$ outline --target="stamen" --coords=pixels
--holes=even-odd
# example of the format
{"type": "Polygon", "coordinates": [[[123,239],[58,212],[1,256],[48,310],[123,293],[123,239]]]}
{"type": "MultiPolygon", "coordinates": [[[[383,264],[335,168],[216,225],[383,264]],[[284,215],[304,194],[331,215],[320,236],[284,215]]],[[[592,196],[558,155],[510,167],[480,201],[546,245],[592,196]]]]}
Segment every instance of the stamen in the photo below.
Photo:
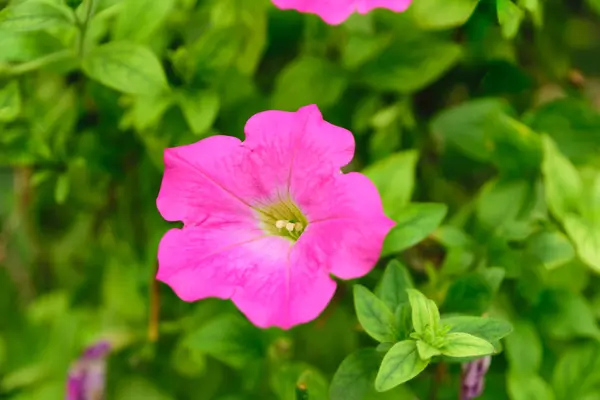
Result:
{"type": "Polygon", "coordinates": [[[294,228],[295,231],[297,232],[301,232],[303,230],[303,226],[300,222],[296,222],[294,228]]]}
{"type": "Polygon", "coordinates": [[[286,229],[290,232],[292,232],[294,230],[295,226],[295,224],[291,222],[288,222],[285,226],[286,229]]]}
{"type": "Polygon", "coordinates": [[[285,220],[277,220],[275,224],[276,228],[281,229],[283,229],[286,225],[289,222],[285,220]]]}

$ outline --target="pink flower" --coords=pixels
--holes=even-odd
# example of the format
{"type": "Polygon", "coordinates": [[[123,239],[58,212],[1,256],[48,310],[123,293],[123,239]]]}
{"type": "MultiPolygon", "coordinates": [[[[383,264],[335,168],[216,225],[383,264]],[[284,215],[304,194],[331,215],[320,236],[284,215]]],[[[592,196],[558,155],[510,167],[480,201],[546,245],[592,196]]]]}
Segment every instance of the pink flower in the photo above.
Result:
{"type": "Polygon", "coordinates": [[[376,8],[386,8],[396,12],[403,12],[408,8],[413,0],[273,0],[273,3],[279,8],[284,10],[293,9],[302,12],[316,14],[322,18],[326,23],[334,25],[342,23],[353,13],[357,11],[361,14],[365,14],[376,8]]]}
{"type": "Polygon", "coordinates": [[[297,112],[267,111],[254,115],[245,125],[246,141],[227,136],[213,136],[190,145],[165,150],[165,172],[156,205],[165,220],[184,222],[183,229],[170,229],[161,240],[158,251],[159,268],[157,278],[171,286],[181,299],[189,301],[212,297],[232,300],[251,322],[260,327],[278,326],[284,329],[313,320],[323,311],[335,292],[336,284],[329,274],[345,279],[361,277],[371,270],[379,257],[384,238],[395,223],[384,215],[380,198],[374,185],[360,173],[341,174],[340,168],[351,161],[354,151],[354,141],[351,132],[324,121],[317,107],[310,104],[297,112]]]}

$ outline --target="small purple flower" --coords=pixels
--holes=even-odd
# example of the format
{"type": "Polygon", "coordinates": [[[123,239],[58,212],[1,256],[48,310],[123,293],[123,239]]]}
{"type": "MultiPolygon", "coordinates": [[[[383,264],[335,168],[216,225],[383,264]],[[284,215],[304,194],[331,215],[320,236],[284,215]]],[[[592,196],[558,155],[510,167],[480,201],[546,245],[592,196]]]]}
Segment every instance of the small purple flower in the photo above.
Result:
{"type": "Polygon", "coordinates": [[[105,341],[101,341],[85,349],[82,355],[73,365],[69,371],[67,383],[66,396],[66,400],[104,400],[105,382],[106,358],[111,348],[111,344],[105,341]]]}
{"type": "Polygon", "coordinates": [[[463,364],[463,372],[461,394],[461,400],[470,400],[479,397],[483,392],[485,381],[485,375],[487,372],[491,363],[491,356],[486,356],[467,363],[463,364]]]}

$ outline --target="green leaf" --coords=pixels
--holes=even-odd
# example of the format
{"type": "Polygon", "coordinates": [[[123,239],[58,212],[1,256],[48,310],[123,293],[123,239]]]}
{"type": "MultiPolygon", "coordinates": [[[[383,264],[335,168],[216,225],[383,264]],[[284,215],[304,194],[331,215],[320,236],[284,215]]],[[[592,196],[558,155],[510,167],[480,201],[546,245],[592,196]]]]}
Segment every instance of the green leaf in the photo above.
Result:
{"type": "Polygon", "coordinates": [[[365,287],[360,285],[354,285],[354,299],[357,317],[361,325],[369,335],[380,342],[394,341],[396,337],[394,315],[384,303],[365,287]]]}
{"type": "Polygon", "coordinates": [[[142,42],[149,38],[165,21],[174,5],[174,0],[163,0],[159,1],[149,0],[124,0],[115,25],[114,36],[115,40],[125,40],[135,42],[142,42]]]}
{"type": "Polygon", "coordinates": [[[444,346],[440,348],[441,353],[450,357],[469,357],[482,356],[492,354],[495,352],[494,346],[487,341],[476,336],[461,332],[450,332],[443,337],[447,342],[444,346]]]}
{"type": "Polygon", "coordinates": [[[397,337],[401,340],[408,339],[413,330],[412,327],[412,310],[410,304],[408,302],[398,305],[394,313],[396,325],[396,329],[398,333],[397,337]]]}
{"type": "Polygon", "coordinates": [[[553,338],[563,340],[579,337],[600,339],[600,329],[590,305],[582,295],[566,291],[548,291],[543,299],[545,308],[543,313],[544,331],[553,338]]]}
{"type": "Polygon", "coordinates": [[[565,264],[572,260],[575,256],[575,251],[572,244],[565,235],[558,231],[542,231],[530,238],[527,242],[527,251],[536,257],[549,269],[553,269],[565,264]]]}
{"type": "Polygon", "coordinates": [[[41,30],[63,25],[69,26],[74,24],[73,14],[68,7],[48,1],[42,0],[30,0],[12,5],[0,11],[0,30],[13,31],[17,32],[41,30]]]}
{"type": "MultiPolygon", "coordinates": [[[[554,400],[554,394],[551,387],[539,376],[536,374],[520,374],[512,371],[508,373],[507,382],[508,391],[511,400],[554,400]]],[[[569,399],[581,398],[579,397],[573,397],[569,399]]]]}
{"type": "Polygon", "coordinates": [[[416,344],[417,344],[417,348],[419,355],[422,360],[427,361],[431,359],[433,357],[441,354],[440,350],[423,341],[419,340],[418,340],[416,344]]]}
{"type": "Polygon", "coordinates": [[[194,134],[199,135],[203,135],[211,128],[217,117],[220,106],[220,99],[217,93],[211,90],[206,90],[193,93],[182,93],[179,99],[179,104],[188,123],[194,134]]]}
{"type": "Polygon", "coordinates": [[[595,272],[600,273],[600,221],[586,220],[580,217],[573,215],[569,215],[564,218],[564,226],[569,236],[575,244],[578,254],[582,261],[594,270],[595,272]]]}
{"type": "Polygon", "coordinates": [[[484,275],[479,273],[469,273],[455,279],[450,286],[446,295],[443,305],[445,312],[452,313],[462,313],[476,315],[480,315],[484,313],[490,305],[493,295],[493,289],[484,275]]]}
{"type": "Polygon", "coordinates": [[[441,324],[450,326],[450,332],[459,332],[471,334],[492,343],[496,342],[510,334],[513,329],[512,325],[507,321],[485,317],[465,316],[442,317],[441,324]]]}
{"type": "Polygon", "coordinates": [[[514,321],[514,332],[505,339],[506,347],[506,354],[511,370],[519,374],[528,375],[537,373],[541,365],[542,359],[542,343],[534,325],[530,322],[526,320],[514,321]]]}
{"type": "Polygon", "coordinates": [[[309,399],[322,400],[327,400],[327,395],[329,390],[327,380],[323,377],[321,373],[311,366],[304,363],[291,363],[278,368],[275,371],[271,376],[271,385],[279,400],[297,400],[299,394],[303,395],[307,394],[309,399]],[[299,387],[306,390],[298,390],[299,387]]]}
{"type": "Polygon", "coordinates": [[[502,33],[504,37],[511,39],[515,37],[519,29],[519,27],[524,17],[524,11],[510,0],[496,0],[498,20],[502,28],[502,33]]]}
{"type": "Polygon", "coordinates": [[[0,91],[0,122],[10,122],[17,118],[21,110],[21,98],[19,90],[18,82],[14,80],[5,85],[0,91]]]}
{"type": "Polygon", "coordinates": [[[421,0],[412,4],[408,12],[412,14],[416,21],[417,25],[425,29],[447,29],[459,26],[465,23],[473,13],[480,0],[457,0],[453,1],[437,0],[421,0]]]}
{"type": "Polygon", "coordinates": [[[488,229],[498,230],[502,226],[515,220],[518,214],[524,205],[529,188],[529,182],[522,180],[500,180],[488,182],[482,190],[477,201],[477,206],[476,210],[477,216],[483,226],[488,229]]]}
{"type": "Polygon", "coordinates": [[[59,175],[55,188],[54,195],[55,200],[57,204],[63,204],[66,200],[69,193],[70,186],[70,182],[69,175],[66,173],[59,175]]]}
{"type": "Polygon", "coordinates": [[[161,64],[152,51],[140,45],[126,42],[111,42],[93,49],[86,55],[83,61],[83,69],[90,78],[97,80],[105,85],[121,92],[133,94],[152,94],[167,89],[167,82],[161,64]]]}
{"type": "Polygon", "coordinates": [[[43,31],[29,32],[12,32],[4,30],[0,32],[0,49],[3,49],[0,53],[0,61],[5,62],[24,62],[31,61],[45,55],[58,52],[64,48],[60,41],[48,33],[43,31]]]}
{"type": "Polygon", "coordinates": [[[419,356],[415,341],[407,340],[395,344],[384,357],[375,380],[375,386],[376,390],[381,392],[389,390],[415,377],[426,368],[428,362],[422,360],[419,356]]]}
{"type": "Polygon", "coordinates": [[[447,207],[445,204],[431,203],[413,203],[392,214],[392,218],[397,224],[386,237],[382,251],[382,256],[385,256],[402,251],[418,243],[434,231],[442,222],[447,212],[447,207]]]}
{"type": "Polygon", "coordinates": [[[366,395],[372,391],[373,385],[382,357],[375,349],[368,348],[361,349],[345,358],[340,365],[333,377],[330,387],[330,400],[362,400],[366,395]]]}
{"type": "Polygon", "coordinates": [[[433,332],[437,331],[439,326],[440,317],[438,309],[435,303],[426,297],[420,292],[414,289],[407,289],[408,296],[412,311],[412,320],[415,331],[420,334],[426,331],[428,328],[433,330],[433,332]]]}
{"type": "Polygon", "coordinates": [[[384,209],[387,215],[392,215],[392,213],[408,203],[411,199],[414,188],[415,180],[415,172],[418,154],[415,150],[396,153],[372,164],[362,171],[376,186],[382,198],[384,209]]]}
{"type": "Polygon", "coordinates": [[[363,34],[359,32],[360,33],[351,34],[342,50],[342,62],[345,68],[354,69],[373,59],[381,53],[389,43],[392,37],[386,35],[376,36],[363,34]]]}
{"type": "Polygon", "coordinates": [[[115,400],[171,400],[173,398],[162,391],[149,381],[140,377],[128,377],[127,379],[121,380],[115,396],[115,400]]]}
{"type": "Polygon", "coordinates": [[[342,71],[335,65],[330,63],[324,59],[311,57],[304,57],[297,59],[286,66],[277,78],[273,95],[273,107],[277,109],[294,111],[308,104],[316,104],[322,108],[332,106],[341,96],[347,85],[347,81],[342,71]]]}
{"type": "Polygon", "coordinates": [[[188,339],[188,345],[194,349],[200,350],[235,368],[241,368],[253,361],[262,359],[266,351],[261,335],[261,332],[253,326],[245,319],[236,315],[225,315],[211,320],[190,335],[188,339]]]}
{"type": "Polygon", "coordinates": [[[408,296],[406,289],[412,288],[414,287],[411,276],[406,267],[396,260],[392,260],[388,264],[380,281],[375,291],[375,293],[387,306],[390,310],[396,310],[399,305],[408,301],[408,296]]]}
{"type": "Polygon", "coordinates": [[[579,173],[571,163],[559,150],[550,137],[544,135],[543,139],[544,159],[542,167],[547,204],[550,209],[557,218],[561,219],[565,218],[567,214],[574,212],[578,212],[583,189],[581,179],[579,173]]]}
{"type": "Polygon", "coordinates": [[[597,343],[589,343],[581,345],[574,346],[567,349],[563,352],[561,357],[556,364],[553,373],[553,385],[558,400],[586,399],[586,397],[593,393],[597,393],[600,382],[600,345],[597,343]]]}
{"type": "Polygon", "coordinates": [[[377,90],[390,91],[396,91],[404,93],[411,93],[419,90],[435,81],[445,72],[458,62],[461,55],[461,48],[458,44],[448,41],[442,41],[426,38],[415,40],[405,40],[398,42],[394,42],[377,57],[360,68],[359,73],[360,80],[377,90]]]}

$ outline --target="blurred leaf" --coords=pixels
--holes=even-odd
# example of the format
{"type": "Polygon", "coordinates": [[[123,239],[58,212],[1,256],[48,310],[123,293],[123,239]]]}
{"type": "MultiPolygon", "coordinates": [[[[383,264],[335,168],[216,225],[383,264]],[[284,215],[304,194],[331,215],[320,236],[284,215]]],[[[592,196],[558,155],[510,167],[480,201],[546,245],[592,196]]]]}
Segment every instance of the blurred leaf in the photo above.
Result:
{"type": "Polygon", "coordinates": [[[327,400],[328,387],[328,383],[319,371],[308,365],[301,363],[294,363],[282,367],[276,370],[271,377],[271,385],[279,400],[297,400],[296,394],[296,390],[299,385],[305,386],[309,399],[323,400],[327,400]]]}
{"type": "Polygon", "coordinates": [[[140,377],[127,377],[129,379],[123,380],[117,391],[115,398],[117,400],[166,400],[173,399],[173,397],[169,396],[148,381],[140,377]]]}
{"type": "Polygon", "coordinates": [[[510,334],[512,332],[513,328],[510,323],[502,320],[485,317],[463,316],[453,316],[449,317],[443,317],[440,324],[450,326],[450,332],[461,332],[473,335],[492,343],[496,342],[510,334]]]}
{"type": "Polygon", "coordinates": [[[447,211],[447,206],[443,204],[429,203],[413,203],[403,208],[392,217],[397,224],[387,236],[384,242],[382,254],[384,256],[401,251],[416,244],[425,238],[438,227],[444,218],[447,211]]]}
{"type": "Polygon", "coordinates": [[[384,209],[387,215],[393,215],[396,210],[399,210],[410,201],[414,189],[415,179],[415,169],[419,154],[415,151],[407,151],[394,154],[365,168],[362,172],[374,182],[382,198],[384,209]]]}
{"type": "Polygon", "coordinates": [[[493,289],[485,277],[478,273],[471,273],[459,277],[452,282],[448,290],[443,306],[444,311],[449,313],[453,312],[460,313],[464,313],[474,315],[480,315],[487,311],[493,296],[493,289]]]}
{"type": "Polygon", "coordinates": [[[159,1],[149,0],[124,0],[115,25],[114,34],[115,40],[125,40],[135,42],[142,42],[149,38],[166,19],[174,5],[174,0],[163,0],[159,1]]]}
{"type": "Polygon", "coordinates": [[[418,25],[426,29],[446,29],[455,27],[464,24],[473,13],[480,0],[458,0],[454,1],[434,0],[422,0],[416,2],[409,7],[409,12],[412,12],[415,19],[418,25]]]}
{"type": "Polygon", "coordinates": [[[433,133],[443,141],[460,150],[473,159],[481,161],[490,161],[493,153],[494,145],[490,137],[490,121],[494,121],[509,110],[506,102],[495,98],[484,98],[469,101],[445,110],[436,115],[432,120],[430,126],[433,133]]]}
{"type": "Polygon", "coordinates": [[[209,90],[205,90],[194,93],[182,93],[179,99],[179,104],[190,127],[193,133],[199,135],[205,134],[212,126],[218,115],[220,104],[219,96],[216,92],[209,90]]]}
{"type": "Polygon", "coordinates": [[[593,394],[597,394],[600,387],[600,346],[596,343],[589,343],[572,347],[565,351],[556,364],[553,375],[553,384],[556,394],[557,400],[586,399],[593,394]]]}
{"type": "Polygon", "coordinates": [[[406,289],[414,287],[411,276],[405,266],[396,260],[392,260],[388,264],[380,281],[375,291],[375,293],[387,306],[390,310],[395,310],[400,304],[408,302],[408,296],[406,289]]]}
{"type": "Polygon", "coordinates": [[[508,374],[507,381],[508,390],[511,400],[554,400],[554,394],[551,387],[540,377],[535,374],[521,374],[512,372],[508,374]]]}
{"type": "Polygon", "coordinates": [[[460,46],[452,42],[425,39],[414,41],[392,42],[377,58],[367,63],[361,67],[359,73],[362,81],[377,90],[388,91],[395,91],[406,93],[417,91],[430,84],[437,79],[445,72],[457,63],[461,55],[461,50],[460,46]]]}
{"type": "Polygon", "coordinates": [[[376,390],[381,392],[389,390],[415,377],[426,368],[429,362],[420,359],[416,346],[416,342],[411,340],[406,340],[395,344],[384,357],[376,377],[375,384],[376,390]]]}
{"type": "Polygon", "coordinates": [[[528,182],[523,180],[512,181],[499,181],[489,181],[482,190],[478,199],[476,211],[478,218],[485,227],[489,229],[499,229],[502,225],[513,221],[523,207],[529,186],[528,182]]]}
{"type": "Polygon", "coordinates": [[[366,288],[360,285],[354,285],[354,299],[357,317],[364,330],[372,337],[380,342],[394,341],[396,337],[394,317],[393,313],[388,309],[386,305],[371,292],[366,288]]]}
{"type": "Polygon", "coordinates": [[[600,220],[596,221],[587,220],[573,215],[570,215],[564,218],[564,225],[567,232],[575,244],[578,254],[582,261],[592,268],[595,272],[600,273],[600,220]]]}
{"type": "Polygon", "coordinates": [[[69,175],[65,173],[59,176],[56,183],[54,195],[55,200],[57,204],[63,204],[66,200],[69,193],[70,185],[69,175]]]}
{"type": "Polygon", "coordinates": [[[415,332],[421,334],[428,330],[435,332],[438,330],[440,318],[439,312],[436,303],[426,297],[420,292],[414,289],[407,289],[408,296],[412,311],[412,321],[415,332]]]}
{"type": "Polygon", "coordinates": [[[28,32],[13,32],[4,30],[0,30],[0,47],[2,50],[0,53],[0,61],[13,62],[26,62],[40,57],[44,55],[57,52],[63,48],[59,40],[47,33],[42,31],[28,32]]]}
{"type": "Polygon", "coordinates": [[[560,219],[565,218],[567,214],[578,211],[582,193],[582,186],[581,179],[578,172],[568,159],[561,154],[554,143],[548,136],[543,136],[544,154],[544,160],[542,168],[546,193],[546,200],[551,211],[560,219]]]}
{"type": "Polygon", "coordinates": [[[582,295],[564,291],[553,291],[546,294],[543,305],[549,308],[543,318],[545,331],[554,338],[562,340],[578,337],[595,338],[600,338],[600,331],[593,312],[590,306],[582,295]]]}
{"type": "Polygon", "coordinates": [[[273,96],[273,107],[277,109],[294,111],[303,106],[310,104],[315,104],[324,109],[334,104],[342,94],[347,84],[346,78],[338,67],[323,59],[311,57],[304,57],[296,60],[286,66],[277,78],[273,96]]]}
{"type": "Polygon", "coordinates": [[[575,255],[575,250],[565,235],[557,231],[543,231],[530,238],[527,243],[528,251],[540,259],[548,269],[554,269],[572,260],[575,255]]]}
{"type": "Polygon", "coordinates": [[[0,91],[0,122],[10,122],[14,120],[19,114],[21,110],[21,98],[19,90],[18,82],[15,80],[5,85],[0,91]]]}
{"type": "Polygon", "coordinates": [[[441,353],[450,357],[471,357],[487,355],[494,353],[494,346],[486,340],[470,334],[462,332],[450,332],[443,337],[447,342],[444,346],[440,348],[441,353]]]}
{"type": "Polygon", "coordinates": [[[68,26],[73,25],[74,21],[73,15],[69,8],[63,5],[54,2],[43,0],[29,0],[29,1],[17,3],[6,8],[0,11],[0,29],[10,31],[34,31],[64,25],[68,26]]]}
{"type": "Polygon", "coordinates": [[[107,309],[112,313],[130,321],[141,321],[145,319],[146,315],[146,303],[145,298],[141,296],[138,278],[138,269],[136,265],[132,265],[127,256],[123,258],[115,258],[109,261],[106,266],[104,279],[102,288],[104,303],[107,309]]]}
{"type": "Polygon", "coordinates": [[[375,379],[382,357],[378,352],[371,348],[361,349],[345,358],[340,365],[333,378],[331,383],[329,395],[331,400],[363,400],[367,394],[373,391],[375,379]]]}
{"type": "Polygon", "coordinates": [[[505,338],[506,348],[506,354],[511,370],[515,373],[521,375],[527,375],[536,374],[541,366],[543,353],[541,341],[534,325],[530,322],[526,320],[521,320],[513,322],[514,331],[505,338]]]}
{"type": "Polygon", "coordinates": [[[150,94],[158,92],[167,88],[166,79],[160,63],[156,57],[148,48],[128,42],[111,42],[93,49],[84,57],[83,68],[87,75],[113,89],[132,94],[150,94]]]}
{"type": "Polygon", "coordinates": [[[352,69],[358,68],[379,55],[388,45],[391,39],[390,37],[386,35],[378,36],[368,35],[361,33],[355,33],[350,35],[342,51],[342,62],[345,68],[352,69]]]}
{"type": "Polygon", "coordinates": [[[519,27],[524,17],[524,11],[510,0],[496,0],[497,8],[498,20],[502,28],[502,32],[504,37],[511,39],[515,37],[519,29],[519,27]]]}
{"type": "Polygon", "coordinates": [[[194,332],[188,338],[189,342],[188,346],[192,349],[202,351],[235,368],[242,368],[249,363],[253,361],[260,360],[264,355],[266,350],[259,330],[253,326],[246,320],[239,316],[235,315],[223,315],[209,321],[194,332]]]}

